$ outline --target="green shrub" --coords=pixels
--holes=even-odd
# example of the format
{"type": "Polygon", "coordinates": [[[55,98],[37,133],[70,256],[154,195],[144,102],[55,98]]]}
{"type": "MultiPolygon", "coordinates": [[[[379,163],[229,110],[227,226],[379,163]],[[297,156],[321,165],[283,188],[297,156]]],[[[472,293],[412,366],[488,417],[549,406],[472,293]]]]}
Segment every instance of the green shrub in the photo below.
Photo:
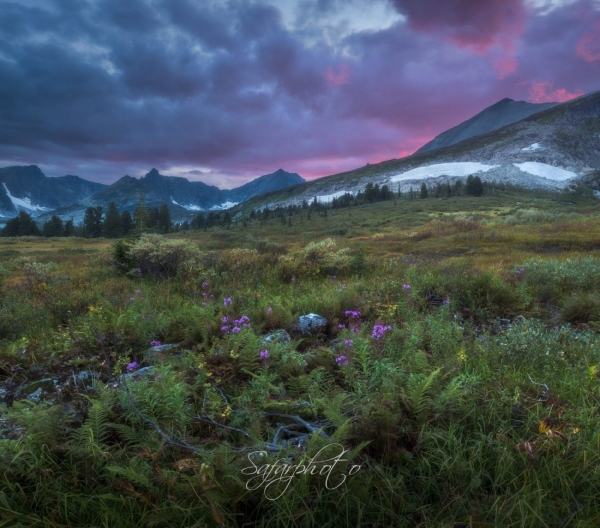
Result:
{"type": "Polygon", "coordinates": [[[161,278],[191,275],[200,268],[202,256],[198,247],[191,242],[181,239],[169,239],[159,235],[151,234],[145,234],[127,248],[126,244],[122,242],[115,244],[113,254],[113,261],[121,267],[126,266],[135,273],[135,270],[143,276],[153,276],[161,278]]]}

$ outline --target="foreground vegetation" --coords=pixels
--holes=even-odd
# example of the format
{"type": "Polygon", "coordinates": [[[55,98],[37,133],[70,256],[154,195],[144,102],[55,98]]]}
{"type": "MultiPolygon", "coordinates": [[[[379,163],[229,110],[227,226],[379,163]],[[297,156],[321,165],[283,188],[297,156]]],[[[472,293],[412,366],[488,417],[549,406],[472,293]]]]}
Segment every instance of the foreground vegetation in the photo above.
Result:
{"type": "Polygon", "coordinates": [[[226,228],[146,236],[125,242],[94,239],[26,237],[0,240],[0,476],[0,525],[108,527],[153,526],[516,526],[597,526],[600,522],[598,465],[600,461],[600,284],[600,225],[597,202],[585,196],[519,192],[389,201],[279,218],[235,221],[226,228]],[[340,454],[347,450],[330,472],[299,472],[287,481],[277,482],[264,464],[299,464],[340,454]],[[298,318],[311,312],[327,318],[327,324],[303,335],[298,318]]]}

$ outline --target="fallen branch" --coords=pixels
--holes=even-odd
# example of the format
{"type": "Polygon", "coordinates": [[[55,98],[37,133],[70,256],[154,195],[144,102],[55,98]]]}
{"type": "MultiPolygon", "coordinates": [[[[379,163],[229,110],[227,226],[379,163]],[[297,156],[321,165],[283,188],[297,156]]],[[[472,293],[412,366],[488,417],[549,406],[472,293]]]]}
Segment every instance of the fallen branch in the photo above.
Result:
{"type": "Polygon", "coordinates": [[[325,439],[331,438],[320,428],[312,425],[304,420],[298,416],[289,415],[276,413],[271,413],[265,412],[264,415],[270,417],[274,417],[285,418],[296,422],[300,424],[312,433],[318,432],[319,436],[325,439]]]}
{"type": "Polygon", "coordinates": [[[153,427],[158,434],[169,444],[176,447],[187,450],[199,453],[213,453],[210,451],[195,447],[178,438],[174,440],[167,435],[159,426],[157,423],[144,416],[137,408],[134,403],[129,390],[123,378],[121,378],[120,383],[124,388],[126,395],[132,408],[136,415],[140,418],[147,424],[153,427]]]}

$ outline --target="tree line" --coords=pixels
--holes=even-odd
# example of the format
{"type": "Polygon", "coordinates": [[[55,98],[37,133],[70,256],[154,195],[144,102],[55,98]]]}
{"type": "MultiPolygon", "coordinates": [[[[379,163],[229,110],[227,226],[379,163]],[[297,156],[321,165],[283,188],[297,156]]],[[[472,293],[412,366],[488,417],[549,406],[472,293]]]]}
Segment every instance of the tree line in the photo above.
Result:
{"type": "Polygon", "coordinates": [[[147,232],[168,233],[173,231],[174,227],[168,207],[165,203],[159,208],[146,207],[142,198],[133,215],[127,209],[120,214],[114,202],[110,203],[105,214],[102,206],[88,207],[85,212],[82,226],[75,226],[72,218],[64,222],[58,215],[54,215],[40,229],[33,218],[27,213],[23,211],[17,216],[7,221],[6,225],[0,231],[0,237],[34,236],[59,237],[81,236],[87,238],[116,238],[125,237],[138,232],[147,232]]]}

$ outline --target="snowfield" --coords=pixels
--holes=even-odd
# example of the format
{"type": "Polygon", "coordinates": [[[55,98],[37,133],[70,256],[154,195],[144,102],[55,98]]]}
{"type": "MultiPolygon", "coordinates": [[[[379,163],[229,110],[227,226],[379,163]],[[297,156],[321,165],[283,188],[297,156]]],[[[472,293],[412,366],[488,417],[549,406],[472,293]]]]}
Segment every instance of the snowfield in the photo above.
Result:
{"type": "Polygon", "coordinates": [[[514,165],[524,172],[553,181],[566,181],[577,177],[576,173],[557,167],[543,163],[537,162],[525,162],[523,163],[514,163],[514,165]]]}
{"type": "Polygon", "coordinates": [[[216,205],[211,207],[210,209],[211,211],[220,210],[230,209],[231,208],[238,204],[240,202],[230,202],[228,201],[218,206],[216,205]]]}
{"type": "Polygon", "coordinates": [[[542,148],[540,144],[536,142],[527,147],[521,149],[521,151],[526,152],[530,152],[538,150],[542,148]]]}
{"type": "Polygon", "coordinates": [[[465,177],[480,172],[486,172],[499,166],[497,165],[488,165],[478,162],[450,162],[448,163],[435,164],[427,166],[419,167],[391,177],[390,180],[391,183],[409,180],[419,180],[429,178],[435,178],[445,176],[465,177]]]}
{"type": "Polygon", "coordinates": [[[35,205],[32,204],[29,198],[23,198],[23,199],[12,196],[10,192],[5,183],[3,183],[4,188],[9,198],[13,204],[17,209],[25,209],[28,211],[38,211],[43,212],[52,210],[48,208],[35,205]]]}
{"type": "Polygon", "coordinates": [[[203,209],[198,206],[194,205],[182,205],[178,203],[171,197],[171,202],[175,205],[181,206],[187,210],[194,211],[200,211],[203,209]]]}
{"type": "MultiPolygon", "coordinates": [[[[331,194],[319,196],[317,196],[317,201],[321,203],[328,203],[332,202],[334,198],[338,198],[350,192],[346,190],[342,190],[344,191],[339,191],[331,194]]],[[[356,194],[354,193],[349,193],[352,194],[356,194]]]]}

